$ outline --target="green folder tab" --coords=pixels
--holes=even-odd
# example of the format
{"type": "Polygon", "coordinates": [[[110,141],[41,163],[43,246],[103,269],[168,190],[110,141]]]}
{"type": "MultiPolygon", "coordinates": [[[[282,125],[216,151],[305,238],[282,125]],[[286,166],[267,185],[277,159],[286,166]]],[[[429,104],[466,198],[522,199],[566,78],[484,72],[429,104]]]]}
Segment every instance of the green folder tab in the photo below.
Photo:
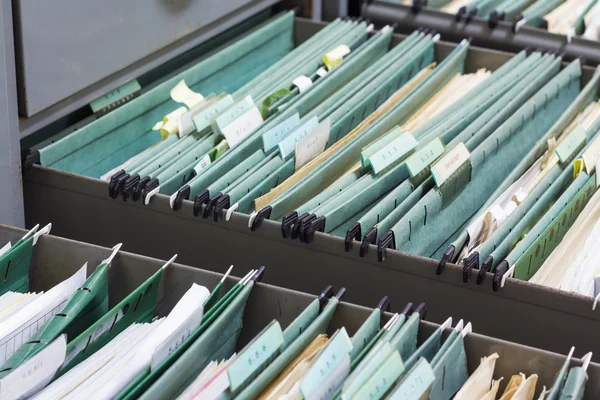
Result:
{"type": "Polygon", "coordinates": [[[276,147],[281,140],[289,133],[295,128],[297,127],[300,121],[299,114],[295,112],[293,115],[266,132],[262,135],[263,141],[264,151],[265,153],[271,150],[276,147]]]}
{"type": "Polygon", "coordinates": [[[99,98],[94,100],[90,104],[91,110],[95,113],[105,108],[114,103],[116,103],[126,98],[141,89],[140,85],[136,79],[130,81],[119,87],[99,98]]]}
{"type": "Polygon", "coordinates": [[[380,367],[365,383],[358,392],[355,398],[360,399],[364,399],[377,400],[382,398],[383,396],[404,371],[404,366],[402,360],[398,351],[394,350],[380,367]]]}
{"type": "Polygon", "coordinates": [[[344,359],[349,353],[352,348],[351,341],[345,329],[341,328],[332,338],[324,350],[320,354],[302,380],[300,386],[300,390],[304,398],[308,398],[312,393],[316,391],[319,387],[344,359]]]}
{"type": "Polygon", "coordinates": [[[413,178],[423,171],[443,154],[445,150],[444,143],[437,137],[409,157],[406,162],[411,178],[413,178]]]}
{"type": "Polygon", "coordinates": [[[279,142],[278,146],[280,151],[281,157],[285,159],[285,158],[294,153],[296,145],[299,141],[305,137],[310,133],[316,129],[319,124],[317,117],[313,117],[298,127],[289,135],[279,142]]]}
{"type": "Polygon", "coordinates": [[[252,340],[227,369],[227,373],[229,378],[231,392],[235,393],[242,388],[262,371],[264,366],[268,365],[280,352],[284,343],[284,336],[280,324],[274,320],[256,337],[252,340]]]}
{"type": "Polygon", "coordinates": [[[429,363],[423,358],[421,358],[402,380],[388,397],[389,400],[420,400],[424,394],[428,392],[435,379],[434,373],[429,363]]]}
{"type": "Polygon", "coordinates": [[[227,95],[222,98],[214,102],[201,111],[193,117],[193,122],[195,126],[197,131],[200,132],[209,127],[214,119],[222,112],[233,104],[233,98],[229,95],[227,95]]]}
{"type": "Polygon", "coordinates": [[[255,107],[253,100],[251,95],[249,95],[238,101],[233,104],[219,115],[215,121],[217,127],[220,133],[228,125],[247,112],[253,107],[255,107]]]}
{"type": "Polygon", "coordinates": [[[555,151],[561,163],[567,162],[571,157],[574,154],[585,144],[587,135],[585,129],[578,123],[575,128],[569,132],[567,137],[558,145],[555,151]]]}
{"type": "Polygon", "coordinates": [[[418,146],[418,144],[415,138],[408,132],[406,132],[397,137],[388,144],[368,158],[367,163],[371,165],[373,172],[377,174],[389,166],[402,159],[418,146]]]}

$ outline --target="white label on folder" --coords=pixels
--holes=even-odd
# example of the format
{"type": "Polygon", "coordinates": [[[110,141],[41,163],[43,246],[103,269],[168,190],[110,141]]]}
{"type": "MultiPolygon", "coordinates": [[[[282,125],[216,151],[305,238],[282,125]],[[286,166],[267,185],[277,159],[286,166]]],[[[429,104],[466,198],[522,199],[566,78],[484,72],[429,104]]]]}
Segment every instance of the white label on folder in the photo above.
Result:
{"type": "Polygon", "coordinates": [[[586,132],[584,128],[578,123],[573,130],[571,130],[566,138],[559,143],[555,151],[562,164],[569,159],[572,155],[586,140],[586,132]]]}
{"type": "Polygon", "coordinates": [[[188,110],[184,107],[181,107],[166,115],[161,122],[157,123],[153,128],[154,131],[160,129],[161,135],[164,141],[169,135],[178,133],[178,119],[188,110]]]}
{"type": "Polygon", "coordinates": [[[52,379],[65,360],[66,349],[67,345],[66,340],[66,335],[62,334],[56,339],[39,352],[19,366],[0,380],[0,398],[5,399],[24,399],[34,394],[47,385],[52,379]]]}
{"type": "Polygon", "coordinates": [[[315,129],[317,128],[318,124],[318,118],[315,116],[310,119],[301,125],[297,127],[291,133],[278,143],[278,145],[281,157],[284,159],[295,151],[295,147],[297,143],[315,129]]]}
{"type": "Polygon", "coordinates": [[[200,175],[200,173],[208,167],[211,163],[211,159],[209,154],[206,154],[193,168],[196,173],[196,175],[200,175]]]}
{"type": "Polygon", "coordinates": [[[221,130],[223,135],[227,141],[229,148],[233,148],[260,127],[263,122],[260,112],[255,105],[238,118],[221,130]]]}
{"type": "Polygon", "coordinates": [[[350,373],[350,368],[351,364],[349,355],[347,355],[337,367],[329,376],[323,384],[321,384],[313,394],[309,396],[306,400],[330,400],[336,392],[342,385],[350,373]]]}
{"type": "Polygon", "coordinates": [[[203,307],[198,309],[163,341],[154,351],[151,361],[151,371],[155,370],[160,365],[188,339],[196,330],[200,327],[203,315],[203,307]]]}
{"type": "Polygon", "coordinates": [[[470,154],[464,143],[460,142],[443,156],[440,160],[433,164],[431,169],[432,175],[438,187],[440,186],[465,163],[469,162],[470,154]]]}
{"type": "Polygon", "coordinates": [[[352,343],[344,327],[335,333],[326,346],[321,352],[302,379],[300,385],[300,390],[305,399],[311,396],[326,380],[335,369],[341,364],[352,349],[352,343]]]}
{"type": "Polygon", "coordinates": [[[192,118],[197,131],[200,132],[209,127],[215,118],[222,112],[226,109],[233,104],[233,98],[229,95],[225,95],[222,99],[218,100],[207,108],[196,115],[192,118]]]}
{"type": "Polygon", "coordinates": [[[249,380],[257,376],[270,361],[272,361],[273,357],[278,355],[284,343],[283,333],[279,322],[274,320],[257,336],[243,349],[237,358],[229,367],[227,371],[230,383],[231,391],[235,392],[249,380]]]}
{"type": "Polygon", "coordinates": [[[90,104],[91,110],[95,113],[111,105],[112,104],[117,105],[121,104],[123,99],[125,99],[129,96],[141,89],[139,82],[135,79],[130,81],[119,87],[99,98],[94,100],[90,104]]]}
{"type": "Polygon", "coordinates": [[[590,175],[594,172],[596,166],[596,162],[600,156],[600,137],[597,137],[588,147],[584,152],[582,156],[586,172],[590,175]]]}
{"type": "Polygon", "coordinates": [[[435,138],[408,158],[406,162],[410,175],[413,179],[416,176],[440,157],[445,152],[445,147],[443,143],[439,138],[435,138]]]}
{"type": "Polygon", "coordinates": [[[417,147],[418,143],[414,137],[409,132],[405,132],[381,149],[370,156],[367,163],[371,165],[374,173],[377,174],[395,162],[401,159],[417,147]]]}
{"type": "Polygon", "coordinates": [[[238,119],[246,113],[251,109],[256,107],[253,100],[251,95],[249,95],[244,98],[234,103],[229,107],[222,112],[215,120],[217,129],[222,133],[223,129],[238,119]]]}
{"type": "Polygon", "coordinates": [[[299,124],[299,115],[300,114],[296,113],[262,135],[263,141],[264,151],[267,152],[276,147],[281,140],[291,131],[299,124]]]}
{"type": "Polygon", "coordinates": [[[307,90],[311,87],[313,83],[311,79],[304,75],[301,75],[293,80],[292,82],[294,86],[298,88],[300,94],[304,93],[307,90]]]}
{"type": "Polygon", "coordinates": [[[189,110],[204,100],[204,96],[191,90],[184,81],[186,80],[182,80],[176,85],[171,89],[170,94],[171,98],[176,102],[185,104],[189,110]]]}
{"type": "Polygon", "coordinates": [[[330,122],[329,118],[320,124],[309,134],[297,143],[295,149],[295,170],[297,171],[324,151],[330,136],[330,122]]]}
{"type": "Polygon", "coordinates": [[[413,368],[408,372],[388,398],[390,400],[419,400],[428,391],[435,379],[433,370],[425,358],[420,358],[413,368]]]}

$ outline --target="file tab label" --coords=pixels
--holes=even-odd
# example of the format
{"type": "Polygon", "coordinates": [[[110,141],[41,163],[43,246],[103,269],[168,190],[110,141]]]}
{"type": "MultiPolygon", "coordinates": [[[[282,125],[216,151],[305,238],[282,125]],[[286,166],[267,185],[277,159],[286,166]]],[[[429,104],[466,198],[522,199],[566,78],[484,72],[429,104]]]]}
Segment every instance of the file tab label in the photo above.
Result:
{"type": "Polygon", "coordinates": [[[234,121],[221,130],[223,135],[227,141],[229,148],[233,148],[254,132],[262,125],[263,121],[261,114],[257,107],[255,105],[234,121]]]}
{"type": "Polygon", "coordinates": [[[296,145],[299,141],[305,137],[319,126],[318,119],[316,116],[310,119],[298,127],[290,134],[281,141],[280,141],[278,145],[281,157],[284,159],[290,155],[294,153],[296,145]]]}
{"type": "Polygon", "coordinates": [[[562,163],[569,161],[572,156],[585,144],[586,140],[586,132],[584,128],[578,123],[575,128],[570,132],[566,138],[559,143],[555,151],[559,159],[562,163]]]}
{"type": "Polygon", "coordinates": [[[101,97],[92,101],[90,104],[91,110],[95,113],[104,109],[109,110],[125,103],[133,97],[133,94],[142,89],[139,83],[135,78],[101,97]]]}
{"type": "Polygon", "coordinates": [[[300,384],[300,390],[305,399],[311,396],[327,379],[334,370],[341,364],[352,348],[352,344],[345,328],[341,328],[331,339],[327,345],[322,351],[302,380],[300,384]]]}
{"type": "Polygon", "coordinates": [[[378,399],[383,398],[384,395],[388,390],[401,375],[404,371],[404,365],[398,351],[394,349],[394,350],[376,371],[371,376],[364,384],[361,389],[357,392],[356,397],[362,399],[378,399]]]}
{"type": "Polygon", "coordinates": [[[377,174],[386,168],[399,160],[401,160],[418,146],[418,141],[408,132],[402,134],[391,142],[368,158],[367,163],[371,165],[374,173],[377,174]]]}
{"type": "Polygon", "coordinates": [[[428,391],[435,380],[433,370],[428,362],[424,358],[420,358],[416,364],[402,380],[396,388],[388,398],[391,400],[419,400],[428,391]]]}
{"type": "Polygon", "coordinates": [[[201,172],[207,168],[211,163],[211,159],[209,154],[206,154],[193,168],[196,174],[196,175],[200,175],[201,172]]]}
{"type": "Polygon", "coordinates": [[[234,103],[224,110],[220,115],[216,117],[215,121],[217,129],[220,133],[226,127],[241,117],[251,109],[254,107],[256,107],[250,95],[234,103]]]}
{"type": "Polygon", "coordinates": [[[449,151],[438,161],[431,168],[432,175],[438,187],[439,187],[445,182],[464,165],[470,161],[470,153],[462,141],[449,151]]]}
{"type": "Polygon", "coordinates": [[[582,156],[584,163],[585,170],[590,176],[595,170],[597,161],[600,157],[600,137],[597,137],[584,152],[582,156]]]}
{"type": "Polygon", "coordinates": [[[201,132],[210,126],[215,118],[222,112],[226,109],[233,104],[233,98],[229,95],[227,95],[222,98],[213,102],[204,109],[200,111],[195,115],[192,118],[196,131],[201,132]]]}
{"type": "Polygon", "coordinates": [[[295,148],[295,171],[297,171],[324,151],[330,136],[330,122],[329,118],[320,124],[313,131],[298,142],[295,148]]]}
{"type": "Polygon", "coordinates": [[[251,380],[257,377],[268,364],[279,354],[284,343],[283,333],[279,323],[274,320],[242,350],[238,357],[233,362],[227,370],[230,383],[230,388],[233,394],[241,389],[251,380]]]}
{"type": "Polygon", "coordinates": [[[298,126],[300,120],[298,115],[300,114],[296,113],[265,133],[263,135],[263,146],[265,153],[276,147],[280,141],[284,139],[288,133],[298,126]]]}
{"type": "Polygon", "coordinates": [[[176,102],[185,104],[189,109],[193,108],[204,100],[204,96],[191,90],[187,85],[183,79],[176,85],[171,89],[170,94],[171,98],[176,102]]]}
{"type": "Polygon", "coordinates": [[[421,173],[442,155],[445,151],[445,147],[443,143],[439,138],[435,138],[408,158],[406,162],[411,178],[413,178],[421,173]]]}

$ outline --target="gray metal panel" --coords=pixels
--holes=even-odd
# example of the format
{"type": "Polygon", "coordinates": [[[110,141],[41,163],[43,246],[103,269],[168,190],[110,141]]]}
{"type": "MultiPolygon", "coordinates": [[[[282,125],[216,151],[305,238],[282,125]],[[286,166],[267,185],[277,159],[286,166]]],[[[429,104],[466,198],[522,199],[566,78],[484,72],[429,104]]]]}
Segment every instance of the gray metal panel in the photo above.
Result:
{"type": "MultiPolygon", "coordinates": [[[[468,366],[471,373],[478,366],[481,358],[496,352],[500,355],[495,367],[495,378],[508,377],[515,373],[538,374],[537,393],[543,386],[550,387],[556,374],[565,360],[565,356],[484,336],[478,333],[471,333],[465,339],[468,366]]],[[[110,254],[110,249],[52,236],[42,236],[35,247],[32,259],[31,282],[33,290],[41,290],[49,288],[76,271],[81,264],[89,262],[91,272],[99,262],[110,254]]],[[[315,291],[304,293],[260,283],[253,290],[246,306],[243,331],[238,344],[239,350],[272,320],[277,319],[285,328],[315,297],[315,291]]],[[[120,251],[112,263],[109,281],[111,306],[117,303],[163,265],[163,261],[120,251]]],[[[169,312],[193,282],[213,288],[223,275],[174,263],[166,269],[161,281],[157,314],[164,315],[169,312]]],[[[352,335],[371,312],[370,308],[343,302],[338,306],[328,329],[330,334],[343,326],[352,335]]],[[[600,395],[600,364],[591,363],[588,369],[589,378],[586,388],[584,400],[598,399],[600,395]]],[[[26,231],[0,225],[0,243],[18,240],[26,231]]],[[[419,343],[423,341],[438,325],[423,321],[419,331],[419,343]]],[[[238,279],[229,277],[225,282],[225,288],[231,287],[238,279]]],[[[392,303],[402,305],[396,295],[391,295],[392,303]]],[[[578,348],[575,355],[583,355],[588,349],[578,348]]],[[[581,360],[573,360],[571,366],[581,365],[581,360]]],[[[212,262],[210,251],[204,262],[212,262]]],[[[474,323],[474,332],[479,332],[478,325],[474,323]]],[[[386,313],[384,320],[388,320],[392,314],[386,313]]],[[[233,274],[242,275],[236,267],[233,274]]],[[[271,269],[266,269],[266,278],[271,273],[271,269]]],[[[559,353],[565,354],[570,349],[566,348],[559,353]]]]}
{"type": "Polygon", "coordinates": [[[242,275],[259,265],[265,265],[269,271],[264,278],[267,283],[311,293],[318,293],[328,284],[348,289],[346,300],[371,307],[385,294],[394,299],[393,309],[398,311],[408,302],[426,302],[429,306],[429,319],[440,324],[449,316],[473,322],[477,332],[523,344],[563,353],[573,346],[600,354],[600,342],[590,332],[597,332],[600,327],[600,310],[592,311],[592,299],[550,289],[511,278],[500,292],[493,292],[490,278],[481,285],[462,282],[462,268],[449,264],[441,275],[436,275],[437,261],[389,250],[385,263],[378,262],[374,245],[364,259],[359,257],[357,246],[350,252],[345,252],[343,239],[318,232],[310,245],[282,238],[280,224],[266,219],[256,232],[249,231],[247,215],[234,213],[229,221],[216,222],[193,216],[193,202],[185,201],[181,210],[176,212],[169,209],[169,197],[158,194],[148,206],[108,198],[107,183],[34,165],[27,174],[24,187],[27,225],[53,223],[53,232],[62,236],[107,246],[122,242],[125,250],[163,259],[178,253],[179,262],[223,273],[231,264],[235,265],[236,274],[242,275]]]}
{"type": "Polygon", "coordinates": [[[589,65],[595,66],[600,63],[600,43],[575,37],[568,44],[566,36],[558,35],[539,29],[527,27],[523,27],[515,33],[511,24],[501,21],[495,28],[491,29],[487,21],[479,18],[473,18],[470,22],[458,21],[455,15],[432,9],[424,8],[415,13],[410,6],[389,3],[377,0],[364,3],[361,14],[377,25],[381,25],[397,23],[397,29],[401,32],[410,32],[421,27],[434,29],[439,32],[444,40],[459,41],[466,37],[471,38],[474,45],[507,51],[517,52],[528,47],[563,52],[568,59],[583,57],[589,65]]]}
{"type": "Polygon", "coordinates": [[[4,1],[0,7],[0,60],[0,118],[2,122],[0,130],[0,194],[0,222],[17,226],[24,226],[21,164],[17,101],[13,33],[11,1],[4,1]]]}
{"type": "Polygon", "coordinates": [[[20,85],[19,107],[22,114],[31,116],[59,102],[55,108],[46,111],[42,117],[22,122],[23,137],[55,119],[81,107],[92,100],[170,59],[277,2],[277,0],[223,0],[219,1],[157,0],[136,0],[124,1],[108,0],[100,2],[63,0],[48,2],[41,2],[33,0],[19,0],[14,2],[16,9],[17,52],[19,61],[20,85]]]}

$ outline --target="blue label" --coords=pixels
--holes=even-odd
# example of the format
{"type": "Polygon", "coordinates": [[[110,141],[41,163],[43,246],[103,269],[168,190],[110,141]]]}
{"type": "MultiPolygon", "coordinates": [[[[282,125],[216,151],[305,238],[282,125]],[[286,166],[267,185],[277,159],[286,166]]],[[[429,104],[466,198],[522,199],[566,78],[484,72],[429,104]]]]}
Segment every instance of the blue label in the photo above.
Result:
{"type": "Polygon", "coordinates": [[[286,136],[289,133],[299,124],[299,115],[300,114],[296,113],[290,117],[265,133],[263,135],[263,141],[264,149],[265,153],[276,147],[286,136]]]}

